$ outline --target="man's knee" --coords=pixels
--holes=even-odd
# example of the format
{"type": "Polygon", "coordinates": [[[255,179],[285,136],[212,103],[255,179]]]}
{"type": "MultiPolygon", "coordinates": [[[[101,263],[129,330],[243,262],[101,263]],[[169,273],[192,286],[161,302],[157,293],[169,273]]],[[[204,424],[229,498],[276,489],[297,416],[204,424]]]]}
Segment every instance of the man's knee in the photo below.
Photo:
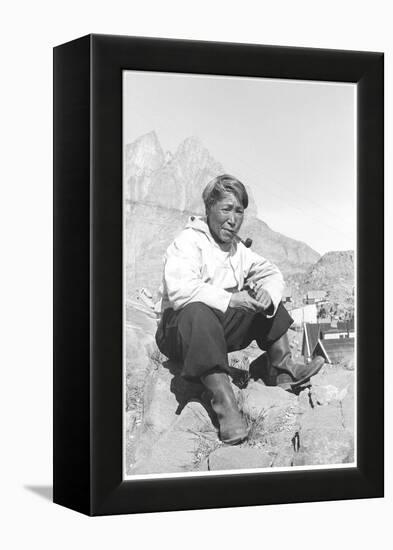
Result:
{"type": "Polygon", "coordinates": [[[261,349],[266,350],[275,341],[285,334],[293,323],[293,320],[281,301],[274,316],[274,317],[268,319],[264,318],[263,314],[257,314],[254,329],[257,343],[261,349]]]}
{"type": "Polygon", "coordinates": [[[180,317],[185,318],[192,318],[192,319],[196,318],[207,317],[208,318],[214,316],[213,309],[208,306],[202,302],[192,302],[187,305],[181,310],[180,317]]]}
{"type": "Polygon", "coordinates": [[[197,325],[202,328],[210,328],[213,326],[221,325],[217,311],[211,308],[205,304],[201,302],[192,302],[184,307],[181,312],[179,318],[179,324],[185,324],[183,323],[197,325]]]}

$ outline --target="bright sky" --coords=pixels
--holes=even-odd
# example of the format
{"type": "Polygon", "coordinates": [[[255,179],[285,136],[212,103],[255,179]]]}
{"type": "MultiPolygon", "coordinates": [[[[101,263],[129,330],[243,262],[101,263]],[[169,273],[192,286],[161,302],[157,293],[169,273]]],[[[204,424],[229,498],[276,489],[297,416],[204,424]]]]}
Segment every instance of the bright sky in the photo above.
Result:
{"type": "Polygon", "coordinates": [[[356,156],[355,136],[356,86],[351,84],[310,82],[292,80],[264,79],[126,71],[124,75],[124,139],[126,144],[154,129],[164,150],[175,151],[182,140],[190,136],[198,136],[212,156],[223,165],[225,171],[237,177],[250,188],[257,204],[259,217],[273,229],[293,238],[303,241],[322,254],[328,251],[354,249],[356,236],[356,156]]]}

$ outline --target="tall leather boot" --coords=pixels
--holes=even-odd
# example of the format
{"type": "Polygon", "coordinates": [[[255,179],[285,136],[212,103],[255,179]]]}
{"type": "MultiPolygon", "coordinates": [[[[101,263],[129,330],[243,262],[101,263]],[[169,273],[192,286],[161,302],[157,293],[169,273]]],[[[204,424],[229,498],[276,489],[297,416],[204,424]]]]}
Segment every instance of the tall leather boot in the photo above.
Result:
{"type": "Polygon", "coordinates": [[[245,420],[239,410],[233,390],[228,376],[225,372],[213,371],[201,377],[202,382],[209,392],[212,407],[217,416],[219,423],[220,440],[229,445],[235,445],[247,438],[249,431],[245,420]]]}
{"type": "Polygon", "coordinates": [[[325,361],[322,357],[318,356],[313,359],[310,363],[306,364],[299,362],[295,362],[292,357],[287,333],[273,343],[267,351],[268,356],[270,360],[272,374],[276,377],[276,385],[288,391],[292,391],[309,381],[310,378],[319,372],[325,361]]]}

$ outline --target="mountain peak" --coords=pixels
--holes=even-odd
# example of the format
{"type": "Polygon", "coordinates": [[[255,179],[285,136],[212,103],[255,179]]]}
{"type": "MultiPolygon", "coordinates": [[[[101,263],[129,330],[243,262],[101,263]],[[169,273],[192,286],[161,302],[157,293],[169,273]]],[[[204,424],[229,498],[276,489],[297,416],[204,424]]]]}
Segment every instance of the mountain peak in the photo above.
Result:
{"type": "Polygon", "coordinates": [[[188,137],[181,142],[178,147],[176,154],[181,154],[186,153],[192,151],[201,151],[205,148],[202,142],[199,137],[198,137],[194,135],[188,137]]]}
{"type": "Polygon", "coordinates": [[[127,177],[138,176],[144,176],[160,168],[165,163],[165,156],[155,131],[152,131],[141,136],[133,142],[126,146],[126,169],[127,177]]]}
{"type": "Polygon", "coordinates": [[[331,251],[327,252],[321,257],[320,261],[342,261],[346,259],[348,260],[352,260],[353,262],[354,255],[354,251],[352,250],[344,250],[342,251],[331,251]]]}
{"type": "Polygon", "coordinates": [[[197,174],[207,168],[209,172],[214,172],[216,176],[223,171],[221,164],[216,161],[210,154],[208,150],[197,136],[190,136],[181,142],[176,151],[174,157],[182,169],[185,176],[190,176],[194,178],[197,174]]]}
{"type": "Polygon", "coordinates": [[[158,149],[162,149],[157,135],[155,131],[153,130],[143,135],[142,135],[133,142],[133,145],[146,147],[150,147],[158,149]]]}

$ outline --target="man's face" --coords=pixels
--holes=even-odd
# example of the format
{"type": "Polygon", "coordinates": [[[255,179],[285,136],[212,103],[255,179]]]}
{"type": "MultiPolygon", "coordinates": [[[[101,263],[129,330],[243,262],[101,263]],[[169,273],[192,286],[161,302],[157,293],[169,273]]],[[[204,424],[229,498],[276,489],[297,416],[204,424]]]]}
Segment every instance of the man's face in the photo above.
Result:
{"type": "Polygon", "coordinates": [[[217,201],[210,209],[207,215],[208,224],[213,237],[219,244],[230,245],[235,235],[239,231],[243,221],[244,213],[244,209],[242,205],[232,193],[225,193],[221,200],[217,201]]]}

